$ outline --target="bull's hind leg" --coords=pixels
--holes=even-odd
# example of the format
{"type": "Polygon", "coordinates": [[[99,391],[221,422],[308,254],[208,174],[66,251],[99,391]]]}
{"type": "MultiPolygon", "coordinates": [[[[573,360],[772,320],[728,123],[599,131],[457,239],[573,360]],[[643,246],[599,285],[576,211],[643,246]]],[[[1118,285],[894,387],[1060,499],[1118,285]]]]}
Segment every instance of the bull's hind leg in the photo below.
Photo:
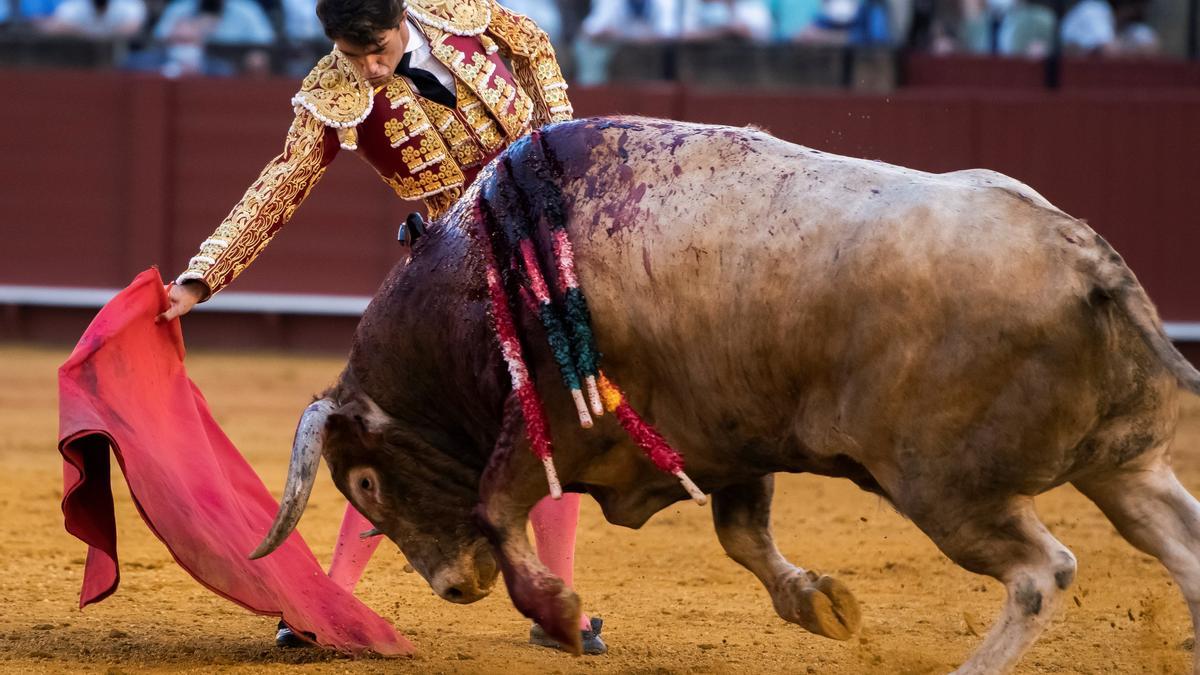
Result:
{"type": "Polygon", "coordinates": [[[821,576],[795,566],[786,560],[775,545],[770,528],[770,509],[773,492],[774,476],[766,476],[757,481],[728,487],[713,494],[712,508],[715,526],[720,542],[729,556],[755,574],[769,592],[776,610],[781,617],[819,635],[841,640],[849,639],[860,625],[859,603],[844,585],[828,576],[821,576]]]}
{"type": "MultiPolygon", "coordinates": [[[[1200,633],[1196,630],[1200,622],[1200,504],[1180,483],[1160,453],[1152,453],[1148,466],[1121,469],[1116,473],[1075,481],[1077,488],[1098,505],[1124,538],[1139,549],[1159,559],[1172,575],[1187,601],[1192,618],[1194,636],[1200,643],[1200,633]]],[[[1200,674],[1200,651],[1193,657],[1194,671],[1200,674]]]]}
{"type": "Polygon", "coordinates": [[[1000,673],[1010,671],[1050,622],[1060,603],[1062,594],[1074,578],[1077,563],[1070,551],[1053,537],[1037,517],[1031,497],[1017,497],[998,501],[948,500],[911,512],[915,523],[925,531],[948,557],[970,571],[991,576],[1006,585],[1007,597],[1001,613],[982,643],[956,673],[1000,673]]]}

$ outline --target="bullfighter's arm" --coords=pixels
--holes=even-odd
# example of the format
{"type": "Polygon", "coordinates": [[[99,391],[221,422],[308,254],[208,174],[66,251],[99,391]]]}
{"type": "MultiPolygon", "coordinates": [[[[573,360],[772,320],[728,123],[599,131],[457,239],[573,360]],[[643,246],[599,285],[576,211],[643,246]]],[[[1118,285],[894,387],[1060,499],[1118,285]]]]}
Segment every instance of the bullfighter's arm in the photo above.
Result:
{"type": "Polygon", "coordinates": [[[535,128],[554,122],[567,121],[573,118],[573,109],[567,95],[567,86],[557,61],[554,49],[546,33],[527,17],[513,12],[493,1],[491,21],[487,31],[497,42],[502,55],[509,59],[513,67],[513,73],[521,87],[534,102],[533,123],[535,128]]]}
{"type": "Polygon", "coordinates": [[[207,287],[206,298],[224,288],[246,268],[266,246],[275,234],[290,218],[320,178],[339,149],[337,133],[326,126],[307,110],[300,107],[288,132],[283,152],[270,162],[221,224],[201,245],[199,251],[189,262],[187,269],[178,277],[177,282],[200,281],[207,287]]]}

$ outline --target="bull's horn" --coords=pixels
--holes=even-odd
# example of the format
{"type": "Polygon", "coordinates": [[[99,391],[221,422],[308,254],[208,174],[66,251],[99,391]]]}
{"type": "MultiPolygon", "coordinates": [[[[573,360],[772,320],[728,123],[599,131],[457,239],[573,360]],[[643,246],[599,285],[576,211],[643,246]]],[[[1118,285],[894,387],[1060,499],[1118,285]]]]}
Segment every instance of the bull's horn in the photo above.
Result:
{"type": "Polygon", "coordinates": [[[287,478],[279,508],[269,532],[261,543],[250,555],[250,559],[258,559],[272,552],[282,544],[295,528],[302,515],[314,484],[322,452],[327,418],[335,408],[334,402],[328,399],[321,399],[308,406],[302,415],[295,434],[287,478]]]}

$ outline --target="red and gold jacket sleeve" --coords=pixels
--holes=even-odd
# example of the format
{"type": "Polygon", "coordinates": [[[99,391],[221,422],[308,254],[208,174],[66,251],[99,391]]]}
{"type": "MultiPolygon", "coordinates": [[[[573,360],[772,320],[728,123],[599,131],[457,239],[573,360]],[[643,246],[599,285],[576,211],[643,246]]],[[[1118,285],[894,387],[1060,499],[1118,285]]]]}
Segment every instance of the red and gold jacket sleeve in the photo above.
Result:
{"type": "Polygon", "coordinates": [[[281,227],[287,223],[322,175],[339,148],[338,133],[327,127],[310,112],[298,105],[296,116],[288,132],[283,153],[270,162],[221,224],[201,245],[198,253],[190,260],[186,271],[178,277],[177,283],[198,279],[206,285],[210,295],[221,290],[249,266],[281,227]]]}
{"type": "Polygon", "coordinates": [[[571,120],[573,116],[573,109],[567,95],[567,86],[557,61],[554,49],[546,33],[542,30],[528,17],[515,13],[493,1],[491,16],[487,31],[497,42],[501,52],[512,64],[515,78],[534,102],[533,123],[536,128],[549,123],[571,120]]]}

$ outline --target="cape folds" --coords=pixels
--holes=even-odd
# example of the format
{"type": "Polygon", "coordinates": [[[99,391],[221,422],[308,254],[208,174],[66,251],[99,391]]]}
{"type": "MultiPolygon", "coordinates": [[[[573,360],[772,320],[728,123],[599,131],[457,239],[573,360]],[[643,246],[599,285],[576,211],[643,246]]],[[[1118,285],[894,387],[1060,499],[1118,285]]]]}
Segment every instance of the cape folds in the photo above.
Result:
{"type": "Polygon", "coordinates": [[[110,482],[109,449],[115,454],[141,517],[178,563],[203,586],[255,613],[279,616],[298,633],[312,632],[318,644],[349,653],[372,652],[389,655],[412,653],[412,645],[386,621],[328,578],[299,533],[294,533],[272,556],[252,561],[246,557],[270,527],[278,504],[251,467],[217,426],[202,395],[188,377],[183,365],[184,347],[178,321],[156,325],[155,316],[167,306],[166,294],[156,269],[143,272],[99,312],[60,371],[60,449],[64,462],[64,496],[62,506],[66,530],[89,545],[79,606],[101,601],[116,591],[119,580],[115,517],[110,482]]]}

